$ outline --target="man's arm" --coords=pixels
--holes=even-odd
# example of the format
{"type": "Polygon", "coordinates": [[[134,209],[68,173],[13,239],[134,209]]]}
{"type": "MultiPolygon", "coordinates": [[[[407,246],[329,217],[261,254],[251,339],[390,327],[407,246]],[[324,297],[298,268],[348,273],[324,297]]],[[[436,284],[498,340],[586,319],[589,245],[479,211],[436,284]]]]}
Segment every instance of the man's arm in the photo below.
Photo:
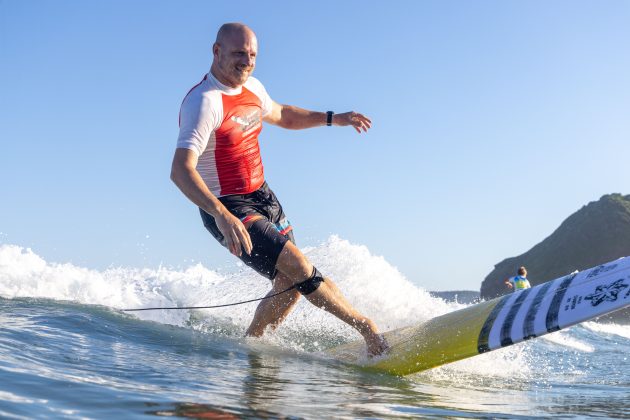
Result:
{"type": "MultiPolygon", "coordinates": [[[[295,106],[278,104],[274,101],[272,104],[272,112],[265,116],[264,121],[288,129],[302,129],[326,125],[327,116],[326,112],[309,111],[295,106]]],[[[332,121],[332,125],[341,126],[353,126],[358,133],[365,132],[371,127],[371,120],[362,114],[352,111],[333,115],[332,121]]]]}
{"type": "Polygon", "coordinates": [[[251,239],[243,223],[228,211],[225,207],[210,191],[196,169],[198,157],[191,149],[177,148],[173,160],[171,172],[171,179],[184,194],[195,204],[214,217],[218,228],[225,238],[226,246],[233,255],[240,256],[242,252],[242,246],[249,255],[252,249],[251,239]]]}

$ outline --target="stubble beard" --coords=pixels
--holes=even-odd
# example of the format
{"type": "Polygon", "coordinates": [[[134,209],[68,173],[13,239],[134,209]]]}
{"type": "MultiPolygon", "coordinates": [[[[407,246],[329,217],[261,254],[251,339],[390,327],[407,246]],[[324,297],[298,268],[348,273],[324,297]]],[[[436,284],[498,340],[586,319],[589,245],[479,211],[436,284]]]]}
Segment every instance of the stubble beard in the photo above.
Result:
{"type": "Polygon", "coordinates": [[[236,68],[233,72],[235,79],[237,79],[239,85],[243,85],[247,80],[251,74],[253,70],[253,68],[246,68],[242,69],[236,68]]]}
{"type": "Polygon", "coordinates": [[[234,87],[242,86],[247,80],[253,71],[254,67],[239,67],[232,64],[226,65],[219,65],[219,68],[226,82],[227,82],[234,87]]]}

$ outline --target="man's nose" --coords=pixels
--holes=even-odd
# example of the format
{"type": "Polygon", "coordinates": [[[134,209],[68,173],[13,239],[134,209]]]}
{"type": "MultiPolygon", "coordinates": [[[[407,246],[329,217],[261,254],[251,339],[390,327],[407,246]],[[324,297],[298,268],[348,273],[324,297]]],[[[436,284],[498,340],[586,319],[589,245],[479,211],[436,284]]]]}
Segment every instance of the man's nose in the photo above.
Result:
{"type": "Polygon", "coordinates": [[[244,64],[250,67],[254,65],[255,61],[255,57],[247,55],[247,56],[244,57],[243,64],[244,64]]]}

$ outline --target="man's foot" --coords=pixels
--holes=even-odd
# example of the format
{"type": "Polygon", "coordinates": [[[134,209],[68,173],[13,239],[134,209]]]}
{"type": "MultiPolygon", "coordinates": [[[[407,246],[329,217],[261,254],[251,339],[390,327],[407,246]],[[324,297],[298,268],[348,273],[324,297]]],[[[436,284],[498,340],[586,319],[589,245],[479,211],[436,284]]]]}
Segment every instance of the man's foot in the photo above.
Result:
{"type": "Polygon", "coordinates": [[[365,337],[367,348],[368,357],[374,357],[386,354],[390,347],[384,336],[381,334],[374,333],[370,335],[365,337]]]}

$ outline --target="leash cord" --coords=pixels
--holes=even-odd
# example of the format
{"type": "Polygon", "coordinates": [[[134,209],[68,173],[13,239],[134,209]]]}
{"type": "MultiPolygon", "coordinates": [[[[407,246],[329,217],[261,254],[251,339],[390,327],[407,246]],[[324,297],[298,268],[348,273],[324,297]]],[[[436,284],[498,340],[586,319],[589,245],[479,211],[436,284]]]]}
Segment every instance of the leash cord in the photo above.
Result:
{"type": "Polygon", "coordinates": [[[137,311],[160,310],[172,310],[195,309],[207,309],[225,307],[238,305],[257,301],[261,301],[267,299],[272,298],[281,294],[289,291],[299,286],[305,282],[300,282],[284,290],[274,294],[259,298],[238,302],[226,304],[207,306],[198,306],[176,307],[152,307],[148,308],[128,309],[122,309],[122,311],[128,312],[137,311]]]}

